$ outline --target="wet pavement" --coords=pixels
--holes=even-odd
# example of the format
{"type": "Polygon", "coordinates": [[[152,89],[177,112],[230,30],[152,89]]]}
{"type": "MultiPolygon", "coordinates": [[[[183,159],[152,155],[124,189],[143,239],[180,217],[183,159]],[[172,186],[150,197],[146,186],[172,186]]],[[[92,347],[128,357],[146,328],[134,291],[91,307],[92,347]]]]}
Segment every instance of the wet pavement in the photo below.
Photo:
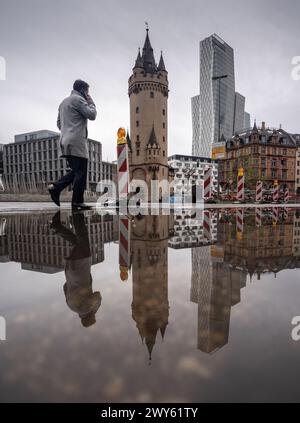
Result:
{"type": "Polygon", "coordinates": [[[255,401],[299,401],[298,377],[300,369],[300,343],[292,339],[292,318],[300,314],[300,209],[275,207],[260,209],[221,209],[202,212],[196,217],[189,211],[168,215],[127,217],[115,215],[101,215],[95,211],[72,214],[70,210],[48,210],[0,214],[0,315],[6,320],[6,340],[0,341],[0,401],[58,401],[125,402],[170,401],[174,402],[255,401]]]}

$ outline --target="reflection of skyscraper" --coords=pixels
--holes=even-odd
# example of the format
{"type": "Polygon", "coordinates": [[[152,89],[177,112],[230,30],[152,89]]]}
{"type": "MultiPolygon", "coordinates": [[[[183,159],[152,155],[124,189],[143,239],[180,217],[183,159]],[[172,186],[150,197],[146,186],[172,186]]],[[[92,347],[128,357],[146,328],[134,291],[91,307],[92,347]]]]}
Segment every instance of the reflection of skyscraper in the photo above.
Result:
{"type": "Polygon", "coordinates": [[[214,247],[209,246],[192,249],[192,274],[191,301],[198,304],[198,349],[204,352],[211,353],[227,344],[229,335],[230,317],[231,307],[240,301],[240,290],[246,283],[246,275],[239,271],[231,268],[224,263],[220,262],[219,258],[214,258],[214,247]]]}
{"type": "Polygon", "coordinates": [[[159,330],[163,339],[168,322],[169,311],[168,292],[168,248],[169,216],[145,216],[135,218],[132,227],[131,247],[132,249],[132,277],[133,287],[132,316],[136,323],[140,336],[147,346],[151,360],[151,354],[156,341],[157,334],[159,330]]]}

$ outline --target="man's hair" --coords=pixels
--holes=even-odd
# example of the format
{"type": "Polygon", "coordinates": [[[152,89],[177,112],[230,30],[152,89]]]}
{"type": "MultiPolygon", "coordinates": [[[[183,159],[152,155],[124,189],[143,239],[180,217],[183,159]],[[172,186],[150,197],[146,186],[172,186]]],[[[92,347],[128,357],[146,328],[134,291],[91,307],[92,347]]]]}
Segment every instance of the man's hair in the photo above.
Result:
{"type": "Polygon", "coordinates": [[[81,92],[83,90],[87,90],[89,88],[89,84],[86,82],[82,80],[79,79],[75,81],[73,85],[73,89],[79,92],[81,92]]]}

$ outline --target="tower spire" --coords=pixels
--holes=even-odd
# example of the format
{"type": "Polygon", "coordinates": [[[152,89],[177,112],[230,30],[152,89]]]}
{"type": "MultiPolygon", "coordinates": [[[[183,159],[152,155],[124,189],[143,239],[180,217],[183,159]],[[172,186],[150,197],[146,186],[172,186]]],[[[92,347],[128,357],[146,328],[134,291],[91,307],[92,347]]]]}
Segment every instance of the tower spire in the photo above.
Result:
{"type": "Polygon", "coordinates": [[[153,73],[157,71],[156,67],[154,55],[152,46],[151,45],[149,37],[149,29],[147,25],[146,32],[146,36],[143,49],[142,56],[143,68],[144,68],[146,72],[153,73]]]}
{"type": "Polygon", "coordinates": [[[161,54],[159,63],[158,68],[159,71],[166,71],[165,65],[164,62],[162,50],[161,49],[161,54]]]}
{"type": "Polygon", "coordinates": [[[140,52],[140,48],[139,46],[137,58],[136,59],[134,68],[143,68],[143,64],[142,57],[140,52]]]}

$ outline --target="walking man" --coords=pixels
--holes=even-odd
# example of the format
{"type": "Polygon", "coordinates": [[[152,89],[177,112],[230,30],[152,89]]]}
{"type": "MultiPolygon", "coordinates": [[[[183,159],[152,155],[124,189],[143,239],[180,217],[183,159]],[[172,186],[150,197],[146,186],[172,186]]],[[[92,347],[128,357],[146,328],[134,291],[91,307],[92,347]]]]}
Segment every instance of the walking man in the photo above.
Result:
{"type": "Polygon", "coordinates": [[[62,157],[66,158],[71,170],[58,181],[48,186],[49,192],[54,203],[60,207],[60,194],[68,185],[73,184],[72,208],[79,210],[89,209],[90,207],[84,204],[84,193],[86,186],[88,163],[88,144],[87,140],[88,136],[87,125],[87,120],[95,120],[97,113],[95,104],[89,94],[89,84],[81,80],[76,80],[73,85],[73,89],[70,96],[63,100],[59,107],[57,122],[57,126],[61,132],[59,143],[62,157]]]}

